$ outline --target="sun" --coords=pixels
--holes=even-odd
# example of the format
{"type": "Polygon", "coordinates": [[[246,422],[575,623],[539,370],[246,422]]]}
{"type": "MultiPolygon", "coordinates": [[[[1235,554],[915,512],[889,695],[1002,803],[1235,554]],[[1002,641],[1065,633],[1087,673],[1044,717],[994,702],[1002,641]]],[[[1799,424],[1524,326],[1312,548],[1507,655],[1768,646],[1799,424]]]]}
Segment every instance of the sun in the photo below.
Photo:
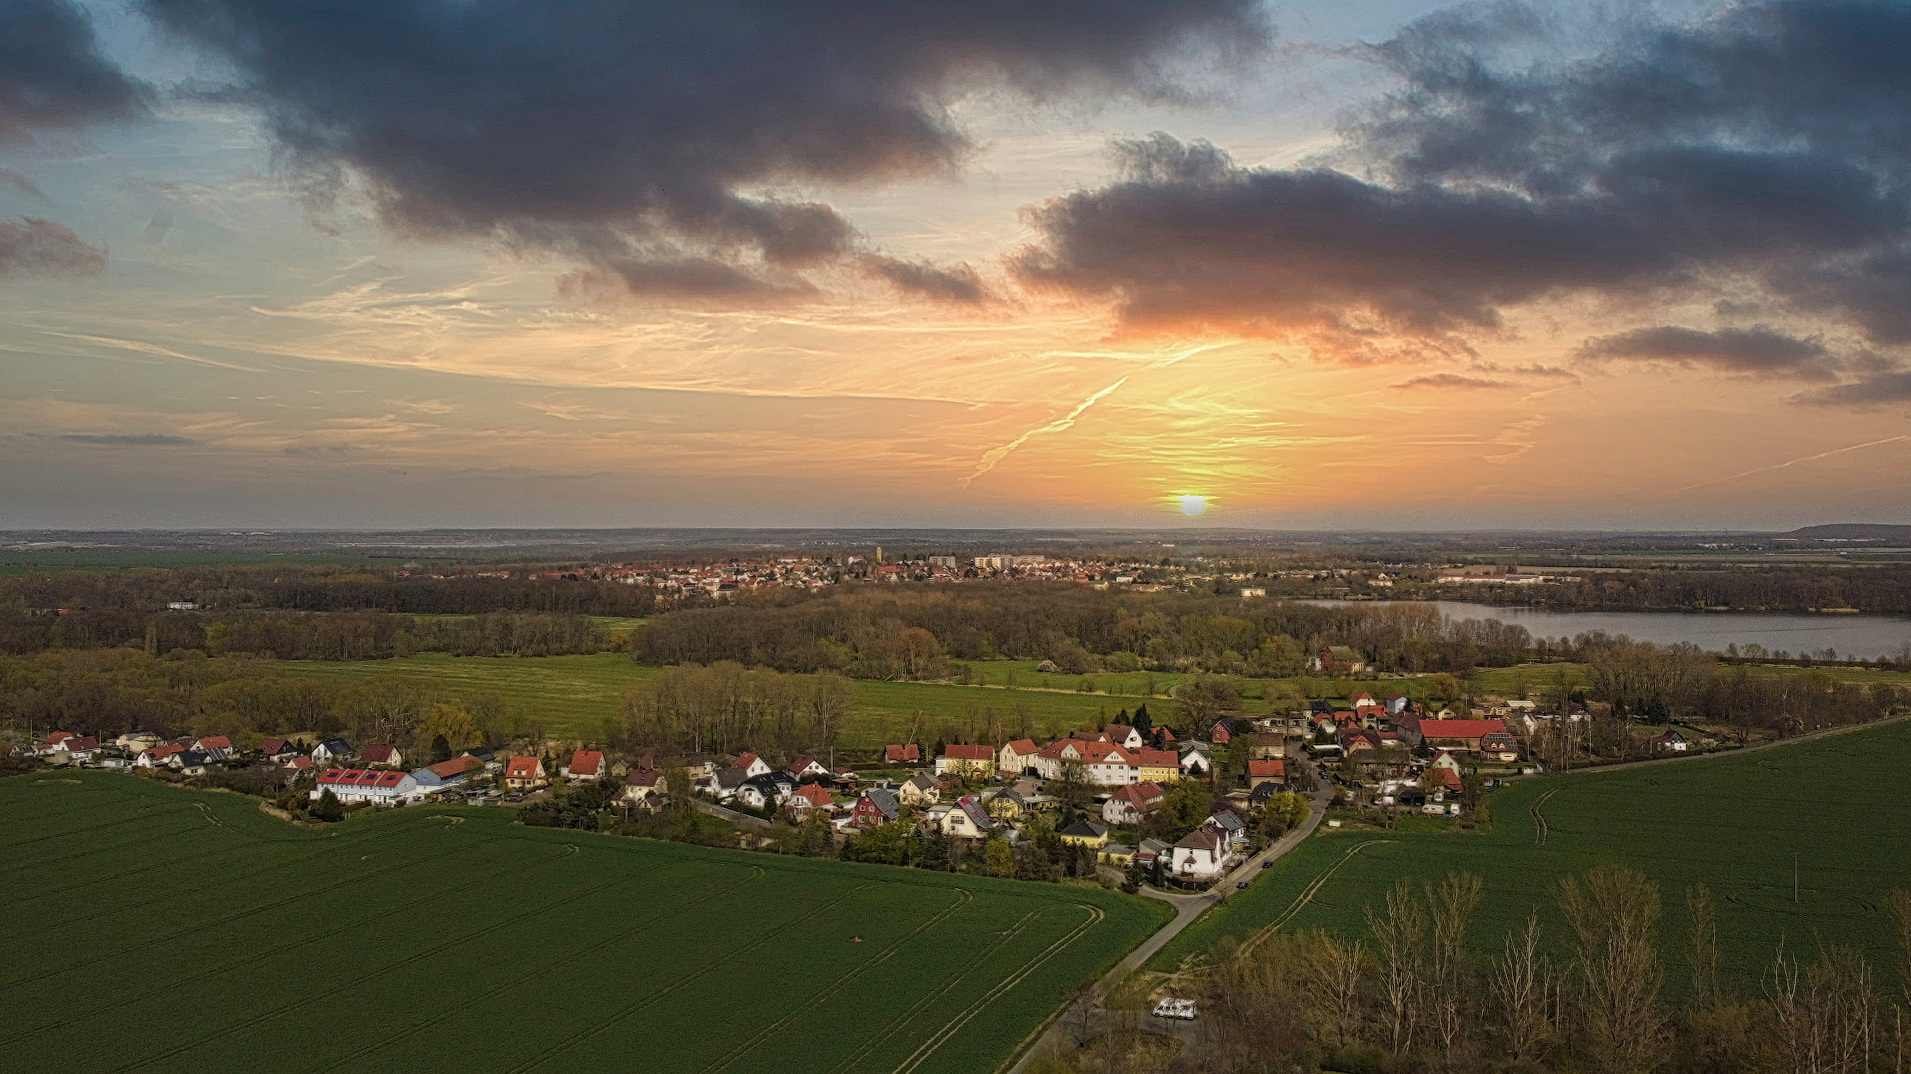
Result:
{"type": "Polygon", "coordinates": [[[1201,516],[1208,509],[1211,497],[1205,495],[1190,493],[1176,494],[1173,498],[1182,514],[1189,517],[1201,516]]]}

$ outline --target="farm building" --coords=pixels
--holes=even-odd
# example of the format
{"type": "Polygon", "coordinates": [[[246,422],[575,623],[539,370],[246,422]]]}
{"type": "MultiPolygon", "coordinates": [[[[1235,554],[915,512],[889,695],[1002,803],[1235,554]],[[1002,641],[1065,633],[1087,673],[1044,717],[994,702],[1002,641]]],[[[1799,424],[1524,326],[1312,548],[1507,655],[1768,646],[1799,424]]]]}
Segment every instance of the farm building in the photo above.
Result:
{"type": "Polygon", "coordinates": [[[1500,719],[1434,719],[1436,720],[1403,721],[1402,726],[1410,740],[1416,737],[1429,749],[1448,749],[1475,752],[1480,749],[1482,740],[1490,735],[1507,735],[1506,723],[1500,719]]]}
{"type": "Polygon", "coordinates": [[[482,763],[468,756],[462,756],[421,768],[411,773],[411,777],[416,783],[419,791],[425,793],[438,793],[455,787],[469,778],[473,770],[482,770],[482,763]]]}
{"type": "Polygon", "coordinates": [[[311,795],[315,801],[330,789],[342,803],[366,802],[377,805],[393,805],[407,800],[418,793],[418,782],[410,774],[388,770],[331,768],[321,774],[311,795]]]}

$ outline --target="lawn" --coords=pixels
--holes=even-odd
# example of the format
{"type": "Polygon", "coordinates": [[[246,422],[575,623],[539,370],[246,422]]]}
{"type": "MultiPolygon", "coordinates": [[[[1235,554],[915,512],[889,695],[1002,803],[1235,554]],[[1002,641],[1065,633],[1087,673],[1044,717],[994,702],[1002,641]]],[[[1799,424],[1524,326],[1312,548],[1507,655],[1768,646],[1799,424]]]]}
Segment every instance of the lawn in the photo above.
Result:
{"type": "Polygon", "coordinates": [[[1360,934],[1363,909],[1378,903],[1395,879],[1435,880],[1455,870],[1473,873],[1485,881],[1487,895],[1470,934],[1476,950],[1496,950],[1502,937],[1537,907],[1554,941],[1564,940],[1564,924],[1552,906],[1558,879],[1604,862],[1635,866],[1660,882],[1667,912],[1662,932],[1670,981],[1682,982],[1686,886],[1705,882],[1717,898],[1725,971],[1741,990],[1754,990],[1779,941],[1810,952],[1821,942],[1862,948],[1880,964],[1895,956],[1882,900],[1893,888],[1911,888],[1911,806],[1902,792],[1904,770],[1911,761],[1911,723],[1902,722],[1766,750],[1604,772],[1590,772],[1522,781],[1490,796],[1492,824],[1473,833],[1331,832],[1324,830],[1242,892],[1199,920],[1154,957],[1152,968],[1171,969],[1225,938],[1243,939],[1277,921],[1286,929],[1320,928],[1360,934]]]}
{"type": "MultiPolygon", "coordinates": [[[[458,657],[439,654],[423,654],[401,659],[349,662],[281,662],[276,666],[288,672],[338,681],[398,676],[437,686],[454,695],[495,692],[515,714],[536,719],[553,738],[601,739],[604,722],[623,719],[622,697],[628,688],[656,674],[659,669],[637,664],[622,654],[521,658],[458,657]]],[[[1038,737],[1052,737],[1104,722],[1148,699],[1136,696],[1076,693],[1069,689],[1042,690],[1034,673],[1017,678],[1035,688],[852,680],[858,695],[857,711],[843,730],[840,746],[852,750],[874,749],[906,737],[918,711],[927,715],[929,728],[942,721],[963,725],[973,708],[980,726],[992,712],[1014,727],[1018,706],[1027,706],[1038,737]]],[[[998,685],[1006,676],[991,663],[985,675],[998,685]]],[[[1156,698],[1155,707],[1173,704],[1165,699],[1156,698]]]]}
{"type": "Polygon", "coordinates": [[[77,778],[24,776],[0,780],[5,902],[16,919],[59,923],[22,931],[0,953],[0,1029],[11,1069],[111,1074],[133,1071],[317,1073],[353,1065],[463,1074],[634,1068],[665,1074],[712,1074],[767,1069],[967,1074],[1000,1068],[1078,985],[1093,978],[1166,918],[1158,903],[1094,890],[788,858],[513,825],[511,810],[413,807],[310,832],[264,817],[250,799],[177,789],[116,773],[81,773],[77,778]]]}

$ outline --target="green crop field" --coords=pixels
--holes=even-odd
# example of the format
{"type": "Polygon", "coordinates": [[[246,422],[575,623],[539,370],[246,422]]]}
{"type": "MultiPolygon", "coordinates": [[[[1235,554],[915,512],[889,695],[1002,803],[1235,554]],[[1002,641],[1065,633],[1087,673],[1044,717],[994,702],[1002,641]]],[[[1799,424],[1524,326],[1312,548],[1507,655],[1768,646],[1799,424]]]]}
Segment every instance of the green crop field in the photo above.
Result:
{"type": "Polygon", "coordinates": [[[9,1069],[84,1073],[256,1071],[301,1074],[390,1063],[430,1074],[638,1069],[659,1074],[714,1074],[758,1070],[972,1074],[1000,1068],[1077,986],[1093,978],[1167,917],[1160,903],[1093,890],[753,854],[512,825],[512,810],[412,807],[309,832],[261,815],[251,799],[181,790],[120,774],[83,773],[77,778],[23,776],[0,780],[1,897],[19,927],[0,953],[0,1030],[9,1069]]]}
{"type": "Polygon", "coordinates": [[[1821,942],[1859,947],[1878,960],[1894,958],[1892,932],[1881,900],[1894,888],[1911,888],[1911,805],[1903,791],[1903,773],[1911,762],[1911,722],[1896,723],[1774,748],[1602,772],[1588,772],[1523,781],[1491,795],[1491,825],[1474,832],[1326,831],[1313,838],[1254,883],[1176,937],[1150,964],[1155,969],[1172,969],[1226,938],[1243,939],[1276,922],[1286,929],[1325,928],[1358,935],[1363,929],[1363,908],[1377,904],[1395,879],[1435,880],[1455,870],[1473,873],[1485,881],[1485,897],[1470,936],[1477,950],[1497,950],[1502,937],[1537,907],[1556,942],[1564,939],[1564,924],[1551,906],[1559,879],[1600,863],[1628,864],[1649,873],[1663,888],[1666,914],[1662,932],[1671,980],[1682,981],[1679,956],[1686,933],[1685,888],[1702,881],[1716,896],[1725,972],[1743,989],[1755,989],[1780,940],[1809,954],[1821,942]]]}
{"type": "MultiPolygon", "coordinates": [[[[624,691],[657,673],[657,668],[637,664],[622,654],[521,658],[460,657],[424,654],[400,659],[350,662],[282,662],[276,666],[289,672],[340,681],[401,677],[440,687],[453,694],[496,693],[518,715],[535,718],[553,738],[598,739],[606,721],[622,720],[624,691]]],[[[933,721],[964,722],[972,705],[979,719],[992,711],[1013,727],[1018,706],[1027,706],[1038,735],[1048,738],[1110,719],[1119,711],[1146,701],[1142,696],[1073,693],[1074,678],[1066,677],[1071,689],[1041,689],[1035,675],[1018,676],[1018,688],[1002,687],[1005,671],[992,663],[984,665],[989,685],[966,686],[947,683],[853,681],[858,697],[857,712],[843,729],[840,746],[849,749],[873,749],[906,736],[918,711],[933,721]]],[[[1162,676],[1163,689],[1178,677],[1162,676]]],[[[1156,698],[1156,707],[1171,703],[1156,698]]]]}

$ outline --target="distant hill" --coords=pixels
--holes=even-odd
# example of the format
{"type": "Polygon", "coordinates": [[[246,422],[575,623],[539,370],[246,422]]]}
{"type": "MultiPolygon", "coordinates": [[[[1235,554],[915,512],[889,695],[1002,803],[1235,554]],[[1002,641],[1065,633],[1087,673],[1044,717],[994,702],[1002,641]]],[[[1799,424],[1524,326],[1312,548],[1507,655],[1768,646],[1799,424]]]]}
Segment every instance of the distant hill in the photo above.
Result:
{"type": "Polygon", "coordinates": [[[1811,526],[1796,529],[1780,536],[1810,539],[1853,540],[1877,540],[1899,542],[1911,542],[1911,525],[1847,523],[1811,526]]]}

